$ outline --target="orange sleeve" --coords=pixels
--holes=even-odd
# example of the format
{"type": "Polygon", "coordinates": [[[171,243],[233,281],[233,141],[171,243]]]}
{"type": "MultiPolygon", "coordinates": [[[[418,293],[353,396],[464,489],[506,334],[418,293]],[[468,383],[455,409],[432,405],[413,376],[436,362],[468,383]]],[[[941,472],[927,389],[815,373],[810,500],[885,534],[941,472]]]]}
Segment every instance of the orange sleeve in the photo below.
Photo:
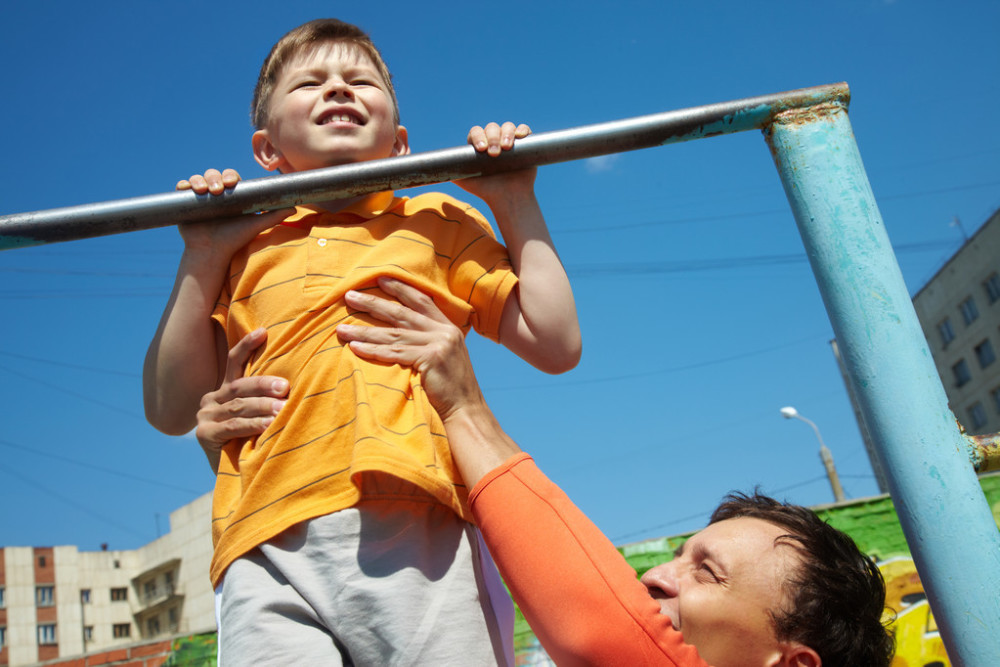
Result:
{"type": "Polygon", "coordinates": [[[638,579],[634,570],[597,527],[537,468],[530,456],[521,452],[480,480],[469,497],[472,511],[493,557],[513,597],[547,653],[558,665],[663,665],[679,667],[707,667],[693,646],[686,645],[638,579]]]}

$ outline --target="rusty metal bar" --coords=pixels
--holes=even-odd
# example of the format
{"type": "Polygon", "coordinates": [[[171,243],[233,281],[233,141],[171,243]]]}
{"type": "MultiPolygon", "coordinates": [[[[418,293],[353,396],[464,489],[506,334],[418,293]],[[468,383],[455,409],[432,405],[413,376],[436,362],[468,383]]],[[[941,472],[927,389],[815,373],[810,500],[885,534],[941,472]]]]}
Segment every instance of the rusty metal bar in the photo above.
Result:
{"type": "Polygon", "coordinates": [[[1000,433],[992,433],[994,434],[972,435],[965,434],[965,437],[969,444],[970,454],[976,473],[982,473],[1000,470],[1000,433]]]}
{"type": "Polygon", "coordinates": [[[840,83],[538,134],[520,140],[514,149],[494,159],[478,154],[471,145],[297,173],[246,180],[221,196],[197,195],[191,192],[174,192],[84,205],[0,216],[0,250],[95,237],[213,219],[297,205],[442,182],[450,180],[651,147],[717,135],[763,128],[777,112],[837,100],[846,104],[850,94],[846,84],[840,83]]]}

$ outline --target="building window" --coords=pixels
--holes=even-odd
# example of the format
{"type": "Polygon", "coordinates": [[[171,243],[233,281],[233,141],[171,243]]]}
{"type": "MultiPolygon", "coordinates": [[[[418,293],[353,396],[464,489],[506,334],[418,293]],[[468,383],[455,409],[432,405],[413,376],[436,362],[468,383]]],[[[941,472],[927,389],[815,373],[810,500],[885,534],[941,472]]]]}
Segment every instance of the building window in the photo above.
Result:
{"type": "Polygon", "coordinates": [[[126,638],[130,637],[131,631],[131,625],[128,623],[124,623],[120,624],[113,624],[113,638],[126,638]]]}
{"type": "Polygon", "coordinates": [[[90,604],[91,600],[91,589],[80,589],[80,600],[82,604],[90,604]]]}
{"type": "Polygon", "coordinates": [[[168,632],[174,633],[178,633],[178,611],[177,607],[171,607],[168,611],[168,632]]]}
{"type": "Polygon", "coordinates": [[[971,296],[960,303],[960,310],[962,314],[964,323],[969,325],[978,318],[979,313],[973,298],[971,296]]]}
{"type": "Polygon", "coordinates": [[[54,605],[54,586],[38,586],[36,589],[36,605],[39,607],[46,607],[54,605]]]}
{"type": "Polygon", "coordinates": [[[37,626],[37,643],[40,645],[52,645],[56,644],[56,624],[45,624],[37,626]]]}
{"type": "Polygon", "coordinates": [[[160,625],[159,616],[151,618],[147,621],[147,628],[148,636],[154,637],[160,634],[160,625]]]}
{"type": "Polygon", "coordinates": [[[952,367],[955,379],[955,386],[959,388],[971,380],[971,376],[968,365],[964,359],[962,359],[952,367]]]}
{"type": "Polygon", "coordinates": [[[0,650],[6,645],[6,626],[0,626],[0,650]]]}
{"type": "Polygon", "coordinates": [[[93,641],[93,625],[87,625],[83,627],[83,638],[85,643],[89,643],[93,641]]]}
{"type": "Polygon", "coordinates": [[[155,580],[151,580],[144,583],[143,590],[144,599],[147,603],[157,597],[157,589],[156,585],[155,580]]]}
{"type": "Polygon", "coordinates": [[[988,297],[989,303],[992,304],[1000,300],[1000,275],[993,273],[983,284],[983,285],[988,297]]]}
{"type": "Polygon", "coordinates": [[[989,339],[986,339],[974,348],[980,367],[985,368],[994,362],[996,358],[992,345],[989,339]]]}
{"type": "Polygon", "coordinates": [[[42,555],[38,557],[38,567],[41,568],[45,568],[47,563],[46,558],[44,555],[42,555]]]}
{"type": "Polygon", "coordinates": [[[968,412],[972,429],[979,429],[985,426],[987,422],[987,415],[982,403],[977,402],[968,409],[968,412]]]}
{"type": "Polygon", "coordinates": [[[941,338],[942,347],[946,347],[955,337],[954,331],[949,317],[947,317],[938,324],[938,331],[941,338]]]}
{"type": "Polygon", "coordinates": [[[119,588],[112,588],[110,592],[110,598],[112,602],[117,601],[127,601],[128,597],[128,591],[127,587],[123,587],[119,588]]]}
{"type": "Polygon", "coordinates": [[[994,407],[997,413],[1000,413],[1000,387],[996,387],[991,391],[991,395],[994,405],[994,407]]]}
{"type": "Polygon", "coordinates": [[[0,609],[4,609],[5,607],[5,588],[2,586],[0,586],[0,609]]]}

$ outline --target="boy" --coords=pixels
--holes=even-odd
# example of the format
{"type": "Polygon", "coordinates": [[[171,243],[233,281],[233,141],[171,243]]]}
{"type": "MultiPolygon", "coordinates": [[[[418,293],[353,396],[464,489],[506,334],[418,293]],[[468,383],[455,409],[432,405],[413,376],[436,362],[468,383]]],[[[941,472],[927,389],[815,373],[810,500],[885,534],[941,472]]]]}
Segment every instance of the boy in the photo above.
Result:
{"type": "MultiPolygon", "coordinates": [[[[459,183],[490,206],[509,248],[497,244],[488,223],[475,210],[440,193],[404,199],[387,192],[222,223],[180,226],[185,245],[173,292],[146,358],[144,384],[147,418],[162,431],[179,435],[193,428],[200,398],[221,383],[228,349],[250,332],[268,340],[265,350],[251,361],[246,373],[283,377],[292,385],[287,400],[260,437],[232,441],[209,457],[217,476],[213,510],[214,555],[210,573],[220,607],[220,655],[231,664],[308,660],[323,664],[479,664],[507,662],[490,602],[476,533],[468,522],[467,491],[454,466],[439,417],[426,399],[416,371],[362,361],[336,339],[336,324],[368,321],[365,316],[348,310],[343,297],[348,290],[379,292],[376,279],[388,274],[421,288],[466,332],[472,326],[546,372],[562,372],[576,365],[580,352],[579,329],[568,280],[554,249],[533,192],[534,169],[459,183]]],[[[280,39],[264,62],[254,96],[253,155],[264,168],[287,173],[409,153],[406,130],[400,123],[390,75],[365,32],[333,19],[306,23],[280,39]]],[[[526,126],[473,128],[468,139],[480,150],[496,154],[530,131],[526,126]]],[[[230,170],[177,184],[203,193],[234,185],[239,176],[230,170]]]]}

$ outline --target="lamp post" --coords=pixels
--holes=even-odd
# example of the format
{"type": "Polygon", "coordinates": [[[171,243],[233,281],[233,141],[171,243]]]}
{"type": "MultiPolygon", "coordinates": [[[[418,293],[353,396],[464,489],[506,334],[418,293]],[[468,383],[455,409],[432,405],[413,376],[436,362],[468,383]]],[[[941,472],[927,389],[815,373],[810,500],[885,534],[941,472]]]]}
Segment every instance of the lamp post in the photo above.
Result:
{"type": "Polygon", "coordinates": [[[820,444],[820,457],[824,466],[836,501],[840,502],[846,499],[843,489],[840,483],[831,452],[824,443],[819,430],[815,423],[802,415],[793,407],[789,406],[781,408],[780,412],[783,417],[787,419],[797,419],[806,423],[812,427],[820,444]]]}

